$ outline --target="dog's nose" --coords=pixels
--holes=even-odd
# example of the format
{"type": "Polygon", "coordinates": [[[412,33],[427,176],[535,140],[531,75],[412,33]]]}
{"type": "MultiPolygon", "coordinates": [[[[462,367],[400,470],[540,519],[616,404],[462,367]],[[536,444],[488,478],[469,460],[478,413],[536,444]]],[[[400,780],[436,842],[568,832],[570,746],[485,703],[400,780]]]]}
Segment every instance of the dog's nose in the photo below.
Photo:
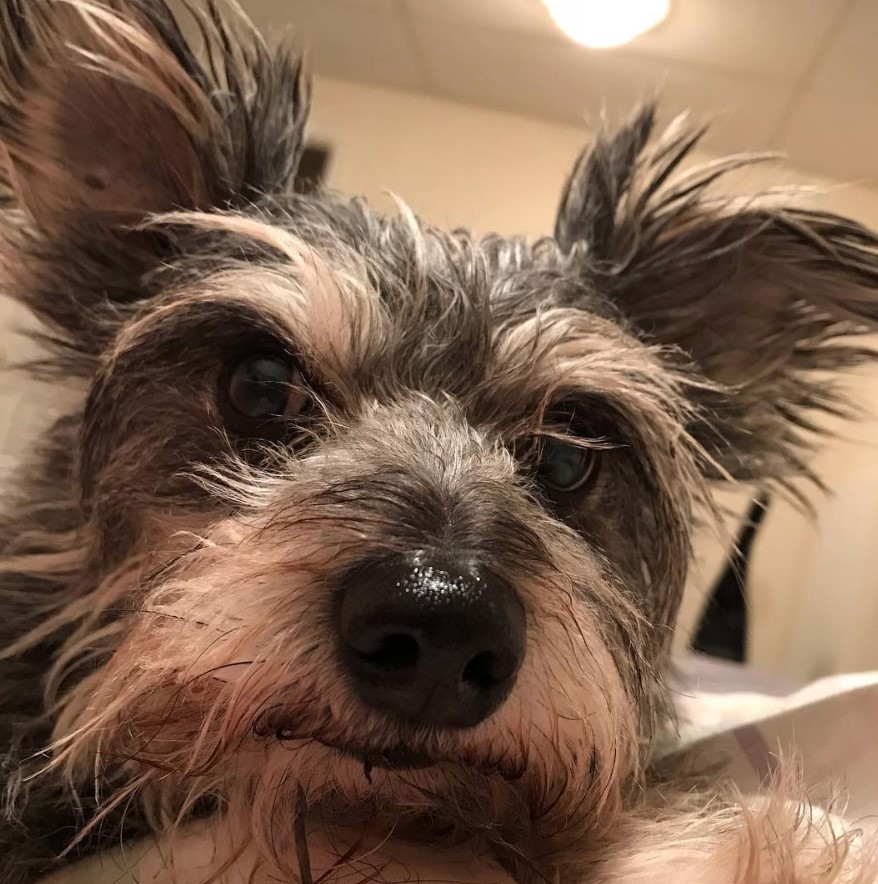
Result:
{"type": "Polygon", "coordinates": [[[414,724],[464,728],[481,723],[503,703],[514,684],[526,650],[525,611],[513,589],[498,577],[442,559],[429,559],[422,554],[409,558],[384,559],[361,565],[345,575],[339,595],[338,620],[343,660],[360,698],[372,707],[414,724]]]}

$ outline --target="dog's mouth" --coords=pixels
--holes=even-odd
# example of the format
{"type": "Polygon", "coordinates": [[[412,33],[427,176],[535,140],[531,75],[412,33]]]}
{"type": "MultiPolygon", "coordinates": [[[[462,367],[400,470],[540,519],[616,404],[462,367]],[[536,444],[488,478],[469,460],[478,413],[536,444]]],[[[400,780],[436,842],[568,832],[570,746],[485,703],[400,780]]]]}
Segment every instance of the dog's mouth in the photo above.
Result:
{"type": "Polygon", "coordinates": [[[424,753],[403,746],[375,748],[364,747],[320,739],[316,739],[320,744],[362,764],[367,772],[373,769],[378,769],[395,771],[418,770],[437,765],[439,761],[424,753]]]}
{"type": "Polygon", "coordinates": [[[393,771],[413,771],[435,766],[441,763],[442,759],[403,745],[375,747],[349,742],[331,739],[313,734],[305,735],[290,728],[281,726],[274,728],[274,736],[281,743],[290,744],[302,741],[316,743],[362,765],[367,773],[374,769],[393,771]]]}
{"type": "Polygon", "coordinates": [[[275,720],[267,727],[260,727],[254,732],[261,738],[271,737],[278,742],[290,746],[316,744],[358,764],[369,778],[373,769],[391,772],[411,772],[440,767],[466,768],[487,776],[499,776],[508,781],[519,780],[525,773],[527,766],[526,760],[517,761],[508,755],[494,758],[481,757],[473,751],[433,752],[399,742],[389,745],[373,745],[353,739],[338,739],[314,729],[301,729],[288,722],[279,723],[275,720]]]}

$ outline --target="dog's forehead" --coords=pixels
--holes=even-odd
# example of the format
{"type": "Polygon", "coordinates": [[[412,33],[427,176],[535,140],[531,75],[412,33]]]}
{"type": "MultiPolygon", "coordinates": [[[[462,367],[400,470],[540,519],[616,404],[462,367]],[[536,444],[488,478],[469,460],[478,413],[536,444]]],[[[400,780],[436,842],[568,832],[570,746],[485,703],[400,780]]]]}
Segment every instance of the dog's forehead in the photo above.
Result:
{"type": "Polygon", "coordinates": [[[617,375],[630,374],[630,359],[642,349],[618,322],[607,302],[551,240],[530,245],[521,239],[496,236],[478,238],[466,232],[448,232],[422,224],[406,213],[390,218],[377,215],[361,202],[330,201],[295,202],[295,206],[251,216],[204,216],[188,221],[221,235],[204,272],[184,285],[183,309],[175,296],[164,317],[156,310],[144,322],[162,335],[162,326],[193,315],[229,326],[225,339],[243,337],[247,326],[256,326],[285,345],[307,365],[311,374],[348,400],[395,396],[413,391],[452,396],[496,412],[500,400],[507,411],[516,407],[529,412],[563,381],[575,387],[600,392],[612,385],[614,361],[619,363],[617,375]],[[244,243],[258,251],[238,261],[244,243]],[[576,363],[590,364],[583,372],[576,363]]]}

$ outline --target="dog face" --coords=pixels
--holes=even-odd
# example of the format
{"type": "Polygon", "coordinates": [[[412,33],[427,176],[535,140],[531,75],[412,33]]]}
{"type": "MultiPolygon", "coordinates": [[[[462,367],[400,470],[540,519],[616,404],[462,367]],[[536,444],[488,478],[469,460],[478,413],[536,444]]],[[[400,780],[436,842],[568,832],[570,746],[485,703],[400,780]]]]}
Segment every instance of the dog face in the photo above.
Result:
{"type": "Polygon", "coordinates": [[[842,339],[860,332],[874,312],[875,240],[855,224],[822,214],[707,198],[706,187],[735,160],[668,182],[698,136],[678,121],[653,144],[654,112],[647,108],[613,139],[600,138],[570,176],[553,237],[537,243],[435,230],[403,207],[391,218],[331,193],[292,193],[308,101],[298,64],[286,50],[271,51],[245,26],[203,17],[208,61],[200,65],[161,1],[6,4],[2,122],[11,205],[3,226],[4,287],[31,307],[52,331],[58,370],[85,378],[89,396],[61,430],[76,443],[70,469],[80,485],[82,521],[75,543],[80,565],[58,620],[70,633],[47,682],[59,701],[56,754],[74,778],[123,764],[126,785],[107,802],[143,798],[161,825],[182,818],[206,797],[221,804],[241,837],[295,869],[290,815],[297,806],[421,839],[474,831],[507,866],[521,860],[554,864],[589,832],[607,826],[642,772],[658,724],[666,718],[662,678],[688,560],[690,528],[708,479],[732,477],[782,482],[801,473],[810,411],[836,401],[822,372],[864,355],[842,339]]]}

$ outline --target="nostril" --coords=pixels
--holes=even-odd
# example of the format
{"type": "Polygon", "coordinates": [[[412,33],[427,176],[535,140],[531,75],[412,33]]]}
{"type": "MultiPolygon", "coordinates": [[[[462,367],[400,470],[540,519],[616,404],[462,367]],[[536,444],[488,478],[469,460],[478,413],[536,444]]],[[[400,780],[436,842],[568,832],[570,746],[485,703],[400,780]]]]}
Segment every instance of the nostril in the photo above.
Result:
{"type": "Polygon", "coordinates": [[[462,680],[465,685],[480,691],[489,690],[507,679],[511,674],[513,667],[508,665],[504,666],[500,656],[492,651],[488,650],[476,654],[467,664],[462,673],[462,680]]]}
{"type": "Polygon", "coordinates": [[[382,637],[376,649],[368,653],[360,652],[361,658],[368,663],[376,668],[387,671],[392,670],[401,670],[413,668],[417,665],[420,653],[419,644],[413,636],[402,633],[393,633],[382,637]]]}

